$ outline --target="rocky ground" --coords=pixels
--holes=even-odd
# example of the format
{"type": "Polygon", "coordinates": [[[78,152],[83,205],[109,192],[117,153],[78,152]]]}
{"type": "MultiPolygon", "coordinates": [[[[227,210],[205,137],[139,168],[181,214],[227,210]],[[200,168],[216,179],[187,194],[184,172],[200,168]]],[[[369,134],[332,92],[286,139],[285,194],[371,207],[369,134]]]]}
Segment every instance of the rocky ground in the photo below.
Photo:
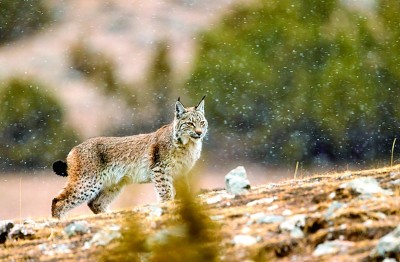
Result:
{"type": "Polygon", "coordinates": [[[2,221],[0,227],[0,260],[9,261],[50,261],[54,260],[97,261],[117,260],[121,260],[161,261],[165,259],[180,261],[200,261],[204,260],[229,261],[268,261],[280,259],[286,261],[400,261],[400,166],[381,169],[324,174],[254,187],[249,190],[244,189],[241,195],[232,194],[222,189],[203,192],[195,197],[197,205],[193,209],[193,202],[183,199],[174,203],[139,206],[132,210],[100,215],[84,216],[63,220],[28,220],[21,223],[17,221],[2,221]],[[176,251],[174,259],[162,246],[176,251]],[[188,252],[194,248],[197,252],[188,252]]]}

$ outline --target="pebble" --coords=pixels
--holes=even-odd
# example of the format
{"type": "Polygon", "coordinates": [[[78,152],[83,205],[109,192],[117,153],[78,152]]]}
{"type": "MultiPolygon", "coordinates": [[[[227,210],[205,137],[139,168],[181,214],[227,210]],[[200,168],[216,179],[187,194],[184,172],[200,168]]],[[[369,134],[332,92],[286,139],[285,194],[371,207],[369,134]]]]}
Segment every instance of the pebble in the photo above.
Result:
{"type": "Polygon", "coordinates": [[[287,209],[285,209],[282,213],[283,216],[291,216],[293,213],[291,210],[287,209]]]}
{"type": "Polygon", "coordinates": [[[347,252],[350,247],[354,246],[354,242],[348,241],[336,240],[332,240],[334,241],[327,241],[318,245],[314,251],[312,256],[320,256],[328,254],[332,254],[343,253],[347,252]]]}
{"type": "Polygon", "coordinates": [[[274,205],[273,205],[267,208],[268,211],[272,211],[277,209],[280,207],[276,204],[274,205]]]}
{"type": "Polygon", "coordinates": [[[256,223],[261,224],[270,224],[283,222],[286,219],[282,216],[276,215],[264,215],[266,216],[259,217],[256,221],[256,223]]]}
{"type": "Polygon", "coordinates": [[[396,179],[396,180],[390,182],[391,184],[396,185],[400,185],[400,179],[396,179]]]}
{"type": "Polygon", "coordinates": [[[305,225],[306,215],[302,214],[298,214],[288,218],[283,222],[280,225],[280,229],[284,231],[289,231],[292,238],[303,238],[304,234],[302,230],[303,229],[305,225]]]}
{"type": "Polygon", "coordinates": [[[280,229],[282,230],[291,231],[295,228],[301,228],[305,226],[305,223],[306,215],[302,214],[298,214],[286,219],[282,224],[281,222],[280,229]]]}
{"type": "Polygon", "coordinates": [[[50,244],[52,245],[46,244],[40,244],[39,246],[38,244],[38,249],[44,254],[48,256],[53,256],[57,254],[66,254],[71,253],[71,250],[68,244],[50,244]]]}
{"type": "Polygon", "coordinates": [[[246,206],[253,206],[263,204],[269,204],[278,199],[277,197],[271,197],[267,198],[264,198],[252,201],[246,204],[246,206]]]}
{"type": "Polygon", "coordinates": [[[93,246],[105,246],[113,240],[121,237],[120,228],[118,225],[114,225],[110,227],[102,230],[98,232],[93,236],[91,240],[85,242],[83,249],[89,249],[93,246]]]}
{"type": "Polygon", "coordinates": [[[253,245],[257,243],[257,239],[252,236],[248,235],[236,235],[233,239],[232,241],[234,245],[243,246],[249,246],[253,245]]]}
{"type": "Polygon", "coordinates": [[[173,226],[175,227],[171,227],[163,229],[157,232],[151,236],[147,239],[147,244],[150,246],[160,245],[164,245],[168,243],[172,237],[173,238],[179,237],[183,238],[186,236],[187,232],[187,228],[184,226],[173,226]]]}
{"type": "Polygon", "coordinates": [[[326,219],[329,219],[333,217],[335,212],[340,209],[347,206],[346,204],[341,202],[335,201],[333,201],[326,211],[324,215],[326,219]]]}
{"type": "Polygon", "coordinates": [[[88,231],[89,233],[89,225],[87,221],[73,221],[64,228],[64,233],[69,237],[76,235],[82,235],[87,233],[88,231]]]}

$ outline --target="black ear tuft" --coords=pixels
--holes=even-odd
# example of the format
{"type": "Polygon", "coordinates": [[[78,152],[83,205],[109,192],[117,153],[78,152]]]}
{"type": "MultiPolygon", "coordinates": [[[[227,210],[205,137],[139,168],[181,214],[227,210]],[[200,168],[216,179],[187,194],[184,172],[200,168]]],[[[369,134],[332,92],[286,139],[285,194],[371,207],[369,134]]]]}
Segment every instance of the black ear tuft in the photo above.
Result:
{"type": "Polygon", "coordinates": [[[203,96],[203,97],[199,103],[195,108],[196,110],[202,112],[204,115],[204,102],[205,96],[203,96]]]}
{"type": "Polygon", "coordinates": [[[177,118],[181,118],[184,113],[186,112],[186,108],[183,105],[179,100],[179,97],[178,100],[175,105],[175,115],[177,118]]]}

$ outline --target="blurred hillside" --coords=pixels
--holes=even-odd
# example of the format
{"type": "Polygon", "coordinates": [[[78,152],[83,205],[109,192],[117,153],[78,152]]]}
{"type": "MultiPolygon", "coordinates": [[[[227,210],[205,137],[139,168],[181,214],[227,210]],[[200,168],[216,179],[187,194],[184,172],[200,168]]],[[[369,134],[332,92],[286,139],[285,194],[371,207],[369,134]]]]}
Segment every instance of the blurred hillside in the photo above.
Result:
{"type": "MultiPolygon", "coordinates": [[[[294,166],[297,161],[305,165],[325,166],[340,162],[352,164],[370,165],[381,159],[389,159],[393,141],[399,131],[400,114],[398,109],[400,69],[399,65],[400,3],[394,0],[358,1],[347,0],[311,1],[236,1],[232,0],[204,1],[179,0],[161,1],[56,1],[1,1],[3,16],[0,32],[0,74],[1,88],[6,89],[12,79],[19,79],[29,87],[43,90],[60,113],[56,116],[64,130],[73,129],[63,145],[49,149],[55,156],[66,154],[71,144],[75,144],[88,137],[102,135],[124,135],[150,131],[170,121],[172,117],[171,109],[177,96],[182,96],[185,105],[190,105],[206,94],[206,108],[210,126],[210,133],[205,145],[205,156],[214,159],[247,162],[255,162],[294,166]]],[[[22,140],[18,140],[21,134],[13,138],[16,144],[38,137],[26,121],[28,114],[10,125],[23,127],[17,130],[32,131],[22,140]]],[[[26,111],[47,112],[49,105],[44,101],[40,106],[34,109],[26,107],[26,111]]],[[[46,143],[52,144],[64,134],[55,130],[46,143]]],[[[25,166],[24,158],[14,161],[15,165],[25,166]]],[[[5,131],[0,130],[0,135],[6,142],[5,131]]],[[[3,150],[0,154],[3,158],[10,158],[3,150]]],[[[47,162],[42,162],[33,166],[45,166],[47,162]]],[[[9,112],[2,111],[5,120],[9,112]]]]}
{"type": "MultiPolygon", "coordinates": [[[[193,59],[197,32],[214,23],[219,16],[234,0],[206,1],[96,1],[92,0],[84,1],[35,1],[1,1],[0,6],[1,13],[0,26],[0,74],[1,88],[6,89],[12,79],[18,79],[41,89],[55,99],[63,109],[63,113],[59,121],[75,129],[78,137],[66,144],[76,143],[91,136],[131,134],[148,131],[170,121],[173,115],[173,104],[178,96],[185,96],[172,90],[175,85],[183,80],[188,73],[193,59]],[[149,68],[163,63],[166,67],[158,69],[167,71],[154,74],[149,73],[149,68]],[[163,78],[170,82],[169,86],[157,83],[163,78]],[[166,89],[167,97],[161,97],[159,90],[166,89]],[[158,105],[164,105],[168,110],[159,109],[158,105]],[[161,119],[156,112],[163,112],[161,119]],[[163,120],[154,122],[153,118],[163,120]]],[[[10,113],[3,110],[0,114],[7,118],[10,113]]],[[[0,152],[3,159],[9,157],[4,152],[0,152]]],[[[4,131],[0,131],[0,136],[5,140],[4,131]]],[[[25,121],[28,116],[26,113],[20,120],[25,121]]],[[[66,154],[70,148],[66,147],[62,150],[66,154]]],[[[28,139],[37,139],[33,133],[28,139]]],[[[23,129],[28,129],[26,124],[22,124],[23,129]]],[[[35,112],[43,111],[39,107],[35,112]]],[[[16,143],[24,143],[17,139],[16,143]]],[[[45,99],[42,106],[46,106],[45,99]]]]}

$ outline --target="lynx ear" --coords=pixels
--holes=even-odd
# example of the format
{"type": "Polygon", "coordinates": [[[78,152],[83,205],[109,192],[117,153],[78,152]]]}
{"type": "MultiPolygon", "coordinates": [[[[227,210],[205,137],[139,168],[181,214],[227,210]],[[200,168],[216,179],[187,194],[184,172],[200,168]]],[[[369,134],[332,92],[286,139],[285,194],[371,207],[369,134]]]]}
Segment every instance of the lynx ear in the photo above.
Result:
{"type": "Polygon", "coordinates": [[[183,105],[180,101],[180,97],[179,96],[178,100],[175,105],[175,114],[177,118],[180,118],[186,111],[185,107],[183,105]]]}
{"type": "Polygon", "coordinates": [[[203,96],[203,97],[199,103],[195,108],[196,110],[202,112],[204,115],[204,102],[205,96],[203,96]]]}

